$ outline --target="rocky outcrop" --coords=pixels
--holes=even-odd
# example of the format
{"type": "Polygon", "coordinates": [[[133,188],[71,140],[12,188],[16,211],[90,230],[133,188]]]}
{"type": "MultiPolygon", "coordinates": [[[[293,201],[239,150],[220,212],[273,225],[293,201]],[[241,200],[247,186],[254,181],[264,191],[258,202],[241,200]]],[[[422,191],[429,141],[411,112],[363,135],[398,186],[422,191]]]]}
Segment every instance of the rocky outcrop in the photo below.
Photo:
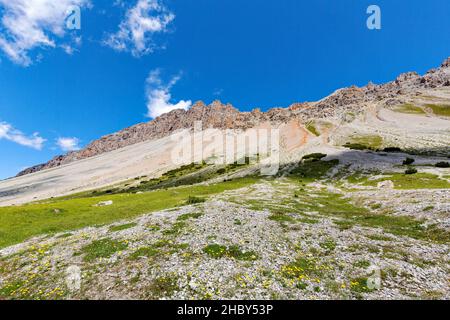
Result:
{"type": "Polygon", "coordinates": [[[17,174],[19,176],[62,165],[78,160],[87,158],[137,143],[167,136],[180,129],[193,128],[195,121],[202,121],[203,128],[231,129],[245,129],[254,127],[263,122],[269,122],[275,124],[285,123],[296,118],[305,121],[312,118],[323,118],[332,117],[347,111],[357,112],[370,102],[384,101],[388,105],[397,104],[401,102],[398,98],[401,94],[413,93],[420,89],[450,86],[450,57],[438,68],[433,69],[421,76],[414,72],[405,73],[400,75],[392,82],[381,85],[370,83],[366,86],[361,88],[354,86],[338,90],[329,96],[315,103],[296,103],[286,108],[275,108],[266,112],[256,109],[250,112],[241,112],[229,104],[223,104],[218,100],[207,106],[202,102],[198,102],[189,110],[175,110],[146,123],[141,123],[112,134],[103,137],[91,143],[82,150],[55,157],[47,163],[38,165],[27,169],[17,174]]]}

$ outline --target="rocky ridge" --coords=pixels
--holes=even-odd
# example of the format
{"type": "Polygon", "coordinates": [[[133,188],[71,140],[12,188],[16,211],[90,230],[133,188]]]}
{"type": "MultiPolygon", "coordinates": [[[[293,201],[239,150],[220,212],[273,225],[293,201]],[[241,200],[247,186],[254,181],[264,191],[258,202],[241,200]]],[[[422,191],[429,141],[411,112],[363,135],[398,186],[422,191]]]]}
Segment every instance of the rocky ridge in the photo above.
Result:
{"type": "Polygon", "coordinates": [[[413,71],[399,75],[396,80],[386,84],[378,85],[371,83],[363,87],[354,86],[338,90],[329,96],[317,102],[296,103],[286,108],[274,108],[266,112],[256,109],[250,112],[241,112],[229,104],[223,104],[218,100],[209,105],[199,101],[189,110],[175,110],[146,123],[141,123],[103,137],[94,141],[81,150],[58,156],[46,163],[37,165],[21,172],[16,176],[21,176],[43,170],[56,167],[79,160],[95,156],[141,142],[167,136],[176,131],[182,129],[193,128],[195,121],[202,121],[203,128],[232,129],[246,129],[254,127],[259,124],[268,122],[274,125],[288,122],[294,118],[306,123],[310,119],[321,119],[344,114],[349,111],[360,112],[369,104],[375,102],[382,102],[389,106],[401,103],[407,95],[417,95],[420,89],[436,88],[450,86],[450,57],[442,63],[440,67],[429,71],[423,77],[413,71]]]}

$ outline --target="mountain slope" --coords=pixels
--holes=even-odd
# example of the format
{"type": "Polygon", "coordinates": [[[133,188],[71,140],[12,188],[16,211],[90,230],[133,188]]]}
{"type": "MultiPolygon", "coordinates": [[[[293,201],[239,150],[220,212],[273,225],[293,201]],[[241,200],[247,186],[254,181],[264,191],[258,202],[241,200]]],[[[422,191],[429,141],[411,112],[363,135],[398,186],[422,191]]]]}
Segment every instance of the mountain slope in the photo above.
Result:
{"type": "Polygon", "coordinates": [[[138,124],[102,138],[91,143],[82,150],[56,157],[47,163],[38,165],[27,169],[17,174],[19,176],[55,167],[78,160],[84,159],[141,142],[165,137],[180,129],[193,128],[195,121],[202,121],[203,128],[234,129],[246,129],[254,127],[266,122],[273,124],[285,123],[293,119],[298,119],[304,123],[313,118],[321,119],[343,115],[347,112],[364,112],[366,106],[382,101],[386,105],[400,104],[418,94],[423,90],[446,87],[450,87],[450,57],[439,68],[431,70],[421,77],[416,73],[412,72],[400,75],[395,81],[382,85],[375,85],[371,83],[362,88],[352,87],[339,90],[318,102],[312,103],[294,104],[288,108],[276,108],[264,113],[257,109],[251,112],[241,112],[230,105],[224,105],[217,101],[208,106],[201,102],[196,103],[192,108],[186,111],[182,110],[176,110],[161,116],[150,122],[138,124]]]}
{"type": "Polygon", "coordinates": [[[450,249],[450,108],[449,63],[448,59],[441,67],[422,76],[412,73],[402,75],[395,81],[384,85],[342,89],[317,102],[260,112],[243,113],[217,102],[210,106],[198,104],[188,111],[175,111],[146,124],[140,124],[96,141],[85,149],[44,165],[36,172],[0,182],[0,299],[388,299],[450,299],[448,256],[450,249]],[[249,148],[245,139],[254,131],[279,134],[279,158],[264,157],[264,149],[273,139],[265,135],[249,148]],[[278,170],[269,176],[262,174],[268,159],[278,163],[278,170]],[[203,121],[203,130],[192,130],[196,120],[203,121]],[[235,142],[226,150],[220,149],[224,140],[235,142]]]}

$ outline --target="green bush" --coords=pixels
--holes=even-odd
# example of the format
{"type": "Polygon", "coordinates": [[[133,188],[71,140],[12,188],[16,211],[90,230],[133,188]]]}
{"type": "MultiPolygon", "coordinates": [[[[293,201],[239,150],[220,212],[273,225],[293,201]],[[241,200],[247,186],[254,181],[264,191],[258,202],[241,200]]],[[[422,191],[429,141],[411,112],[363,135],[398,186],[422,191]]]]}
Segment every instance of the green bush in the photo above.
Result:
{"type": "Polygon", "coordinates": [[[189,196],[189,197],[186,202],[188,204],[193,204],[202,203],[206,201],[206,199],[204,198],[197,197],[193,196],[189,196]]]}
{"type": "Polygon", "coordinates": [[[435,167],[440,168],[448,168],[450,167],[450,163],[448,162],[439,162],[435,164],[435,167]]]}
{"type": "Polygon", "coordinates": [[[405,174],[409,175],[414,174],[416,174],[418,172],[417,169],[413,168],[408,168],[405,172],[405,174]]]}

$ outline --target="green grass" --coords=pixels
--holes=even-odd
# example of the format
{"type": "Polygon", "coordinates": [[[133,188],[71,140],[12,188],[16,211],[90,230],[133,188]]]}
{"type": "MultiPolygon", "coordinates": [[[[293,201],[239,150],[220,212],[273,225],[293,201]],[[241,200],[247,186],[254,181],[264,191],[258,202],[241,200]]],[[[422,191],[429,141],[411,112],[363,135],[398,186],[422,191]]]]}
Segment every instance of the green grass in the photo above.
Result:
{"type": "Polygon", "coordinates": [[[4,207],[0,208],[0,248],[19,243],[34,236],[70,231],[89,226],[109,224],[120,220],[132,218],[148,213],[184,205],[189,196],[197,196],[206,197],[226,191],[241,188],[256,182],[257,178],[244,178],[206,186],[193,186],[149,192],[141,194],[116,194],[67,200],[56,200],[19,206],[4,207]],[[115,203],[111,206],[93,207],[97,202],[111,200],[115,203]],[[61,213],[55,214],[53,209],[61,209],[61,213]]]}
{"type": "Polygon", "coordinates": [[[352,136],[349,140],[344,146],[345,147],[355,150],[380,150],[383,144],[383,140],[382,137],[375,135],[366,135],[364,136],[352,136]]]}
{"type": "Polygon", "coordinates": [[[117,252],[125,250],[128,246],[126,243],[111,239],[107,238],[107,239],[96,240],[82,248],[80,253],[84,255],[83,260],[86,262],[91,262],[99,258],[108,258],[117,252]]]}
{"type": "Polygon", "coordinates": [[[217,259],[226,256],[227,252],[227,247],[222,245],[214,244],[210,244],[203,249],[204,252],[210,256],[217,259]]]}
{"type": "Polygon", "coordinates": [[[191,213],[183,214],[179,216],[178,216],[177,220],[180,221],[185,221],[191,219],[197,219],[203,215],[204,214],[197,212],[199,213],[191,213]]]}
{"type": "Polygon", "coordinates": [[[400,106],[399,106],[394,109],[394,111],[403,113],[414,114],[425,114],[425,111],[420,107],[416,106],[412,104],[404,104],[400,106]]]}
{"type": "Polygon", "coordinates": [[[227,247],[222,245],[216,244],[211,244],[207,246],[203,249],[206,254],[216,259],[226,257],[244,261],[253,261],[258,259],[258,255],[253,251],[242,251],[240,247],[236,245],[234,245],[227,247]]]}
{"type": "Polygon", "coordinates": [[[334,251],[337,245],[335,241],[332,239],[327,239],[319,244],[320,247],[328,252],[330,252],[334,251]]]}
{"type": "Polygon", "coordinates": [[[186,225],[185,221],[177,221],[177,222],[173,224],[171,228],[163,231],[162,233],[165,235],[173,236],[174,235],[179,235],[183,230],[186,226],[186,225]]]}
{"type": "Polygon", "coordinates": [[[270,220],[279,222],[284,223],[284,222],[291,223],[295,223],[296,221],[297,220],[284,212],[279,212],[279,211],[277,212],[273,212],[269,217],[270,220]]]}
{"type": "Polygon", "coordinates": [[[193,196],[189,196],[186,202],[186,204],[190,205],[191,204],[196,204],[206,202],[206,199],[204,198],[193,196]]]}
{"type": "Polygon", "coordinates": [[[306,126],[306,129],[312,133],[312,134],[316,136],[320,136],[320,133],[317,128],[314,121],[309,122],[306,126]]]}
{"type": "Polygon", "coordinates": [[[430,108],[436,116],[437,115],[450,117],[450,105],[443,105],[433,104],[426,104],[425,107],[430,108]]]}
{"type": "Polygon", "coordinates": [[[137,226],[137,223],[127,223],[129,224],[124,224],[115,226],[111,226],[109,229],[110,232],[115,232],[125,230],[137,226]]]}
{"type": "Polygon", "coordinates": [[[145,176],[138,177],[107,188],[97,190],[82,192],[59,198],[56,200],[66,200],[79,198],[96,197],[105,195],[109,195],[129,193],[133,194],[138,193],[184,186],[188,186],[200,183],[217,177],[225,173],[232,173],[249,165],[251,160],[248,156],[240,161],[227,165],[217,170],[214,167],[203,162],[199,164],[193,163],[186,165],[180,167],[162,174],[159,178],[149,179],[145,176]]]}
{"type": "MultiPolygon", "coordinates": [[[[306,189],[297,191],[297,198],[281,198],[277,203],[275,198],[268,200],[250,200],[242,201],[236,200],[236,202],[246,206],[251,209],[260,211],[264,209],[272,212],[271,219],[283,223],[297,221],[293,215],[297,214],[303,217],[305,212],[313,212],[316,214],[311,218],[331,217],[336,225],[342,230],[346,230],[351,228],[356,225],[372,228],[381,229],[385,232],[395,235],[410,237],[416,239],[440,243],[446,243],[450,241],[450,232],[449,232],[434,225],[424,226],[424,221],[418,220],[408,216],[397,216],[386,213],[373,213],[370,209],[363,207],[359,207],[353,204],[341,194],[332,193],[324,190],[317,190],[306,189]]],[[[402,188],[416,187],[417,181],[423,179],[422,183],[429,187],[442,187],[442,183],[448,186],[450,184],[443,180],[436,180],[435,176],[423,174],[418,174],[414,176],[406,176],[402,174],[394,174],[394,181],[402,188]]],[[[369,181],[368,176],[358,177],[361,183],[371,184],[376,186],[377,181],[369,181]]],[[[294,178],[290,178],[291,182],[289,189],[294,188],[296,182],[294,178]]],[[[393,177],[387,177],[378,181],[390,179],[393,177]]]]}
{"type": "Polygon", "coordinates": [[[155,299],[159,299],[165,297],[170,297],[173,293],[179,289],[178,284],[178,276],[175,274],[170,274],[154,279],[151,283],[147,288],[146,291],[149,296],[148,298],[155,299]]]}
{"type": "Polygon", "coordinates": [[[297,176],[309,180],[313,180],[322,178],[330,169],[339,164],[339,160],[335,159],[330,161],[310,161],[303,163],[299,164],[295,169],[290,172],[291,176],[297,176]]]}
{"type": "Polygon", "coordinates": [[[370,289],[367,284],[368,278],[366,277],[360,277],[351,280],[350,289],[352,292],[359,293],[369,293],[374,291],[374,289],[370,289]]]}
{"type": "Polygon", "coordinates": [[[314,258],[300,256],[293,262],[288,264],[281,267],[281,273],[285,278],[292,279],[301,279],[306,276],[307,277],[322,277],[324,273],[324,266],[318,264],[314,258]]]}
{"type": "Polygon", "coordinates": [[[371,266],[371,263],[369,261],[365,260],[358,260],[360,261],[356,261],[353,265],[356,267],[361,268],[365,268],[365,269],[371,266]]]}
{"type": "Polygon", "coordinates": [[[374,180],[368,180],[368,176],[353,177],[348,181],[350,182],[363,185],[368,186],[376,187],[378,183],[382,181],[389,180],[393,181],[395,189],[402,189],[406,190],[413,189],[443,189],[450,188],[450,184],[448,181],[441,179],[436,175],[425,173],[418,173],[411,175],[412,174],[393,173],[382,178],[374,180]]]}
{"type": "Polygon", "coordinates": [[[158,249],[150,247],[142,247],[138,249],[130,255],[130,259],[135,260],[140,259],[138,258],[144,257],[148,258],[153,257],[159,254],[161,251],[158,249]]]}
{"type": "Polygon", "coordinates": [[[367,235],[369,236],[365,236],[369,239],[377,241],[393,241],[394,239],[390,237],[382,235],[367,235]]]}
{"type": "Polygon", "coordinates": [[[319,202],[326,205],[325,209],[318,206],[316,210],[325,215],[338,217],[342,219],[339,223],[344,223],[347,228],[353,225],[358,225],[373,228],[381,228],[386,232],[396,235],[410,237],[416,239],[440,243],[448,243],[450,240],[450,232],[433,225],[425,227],[422,221],[406,216],[396,216],[385,214],[374,214],[363,208],[358,208],[348,203],[343,203],[340,195],[335,195],[331,194],[326,201],[319,202]]]}

